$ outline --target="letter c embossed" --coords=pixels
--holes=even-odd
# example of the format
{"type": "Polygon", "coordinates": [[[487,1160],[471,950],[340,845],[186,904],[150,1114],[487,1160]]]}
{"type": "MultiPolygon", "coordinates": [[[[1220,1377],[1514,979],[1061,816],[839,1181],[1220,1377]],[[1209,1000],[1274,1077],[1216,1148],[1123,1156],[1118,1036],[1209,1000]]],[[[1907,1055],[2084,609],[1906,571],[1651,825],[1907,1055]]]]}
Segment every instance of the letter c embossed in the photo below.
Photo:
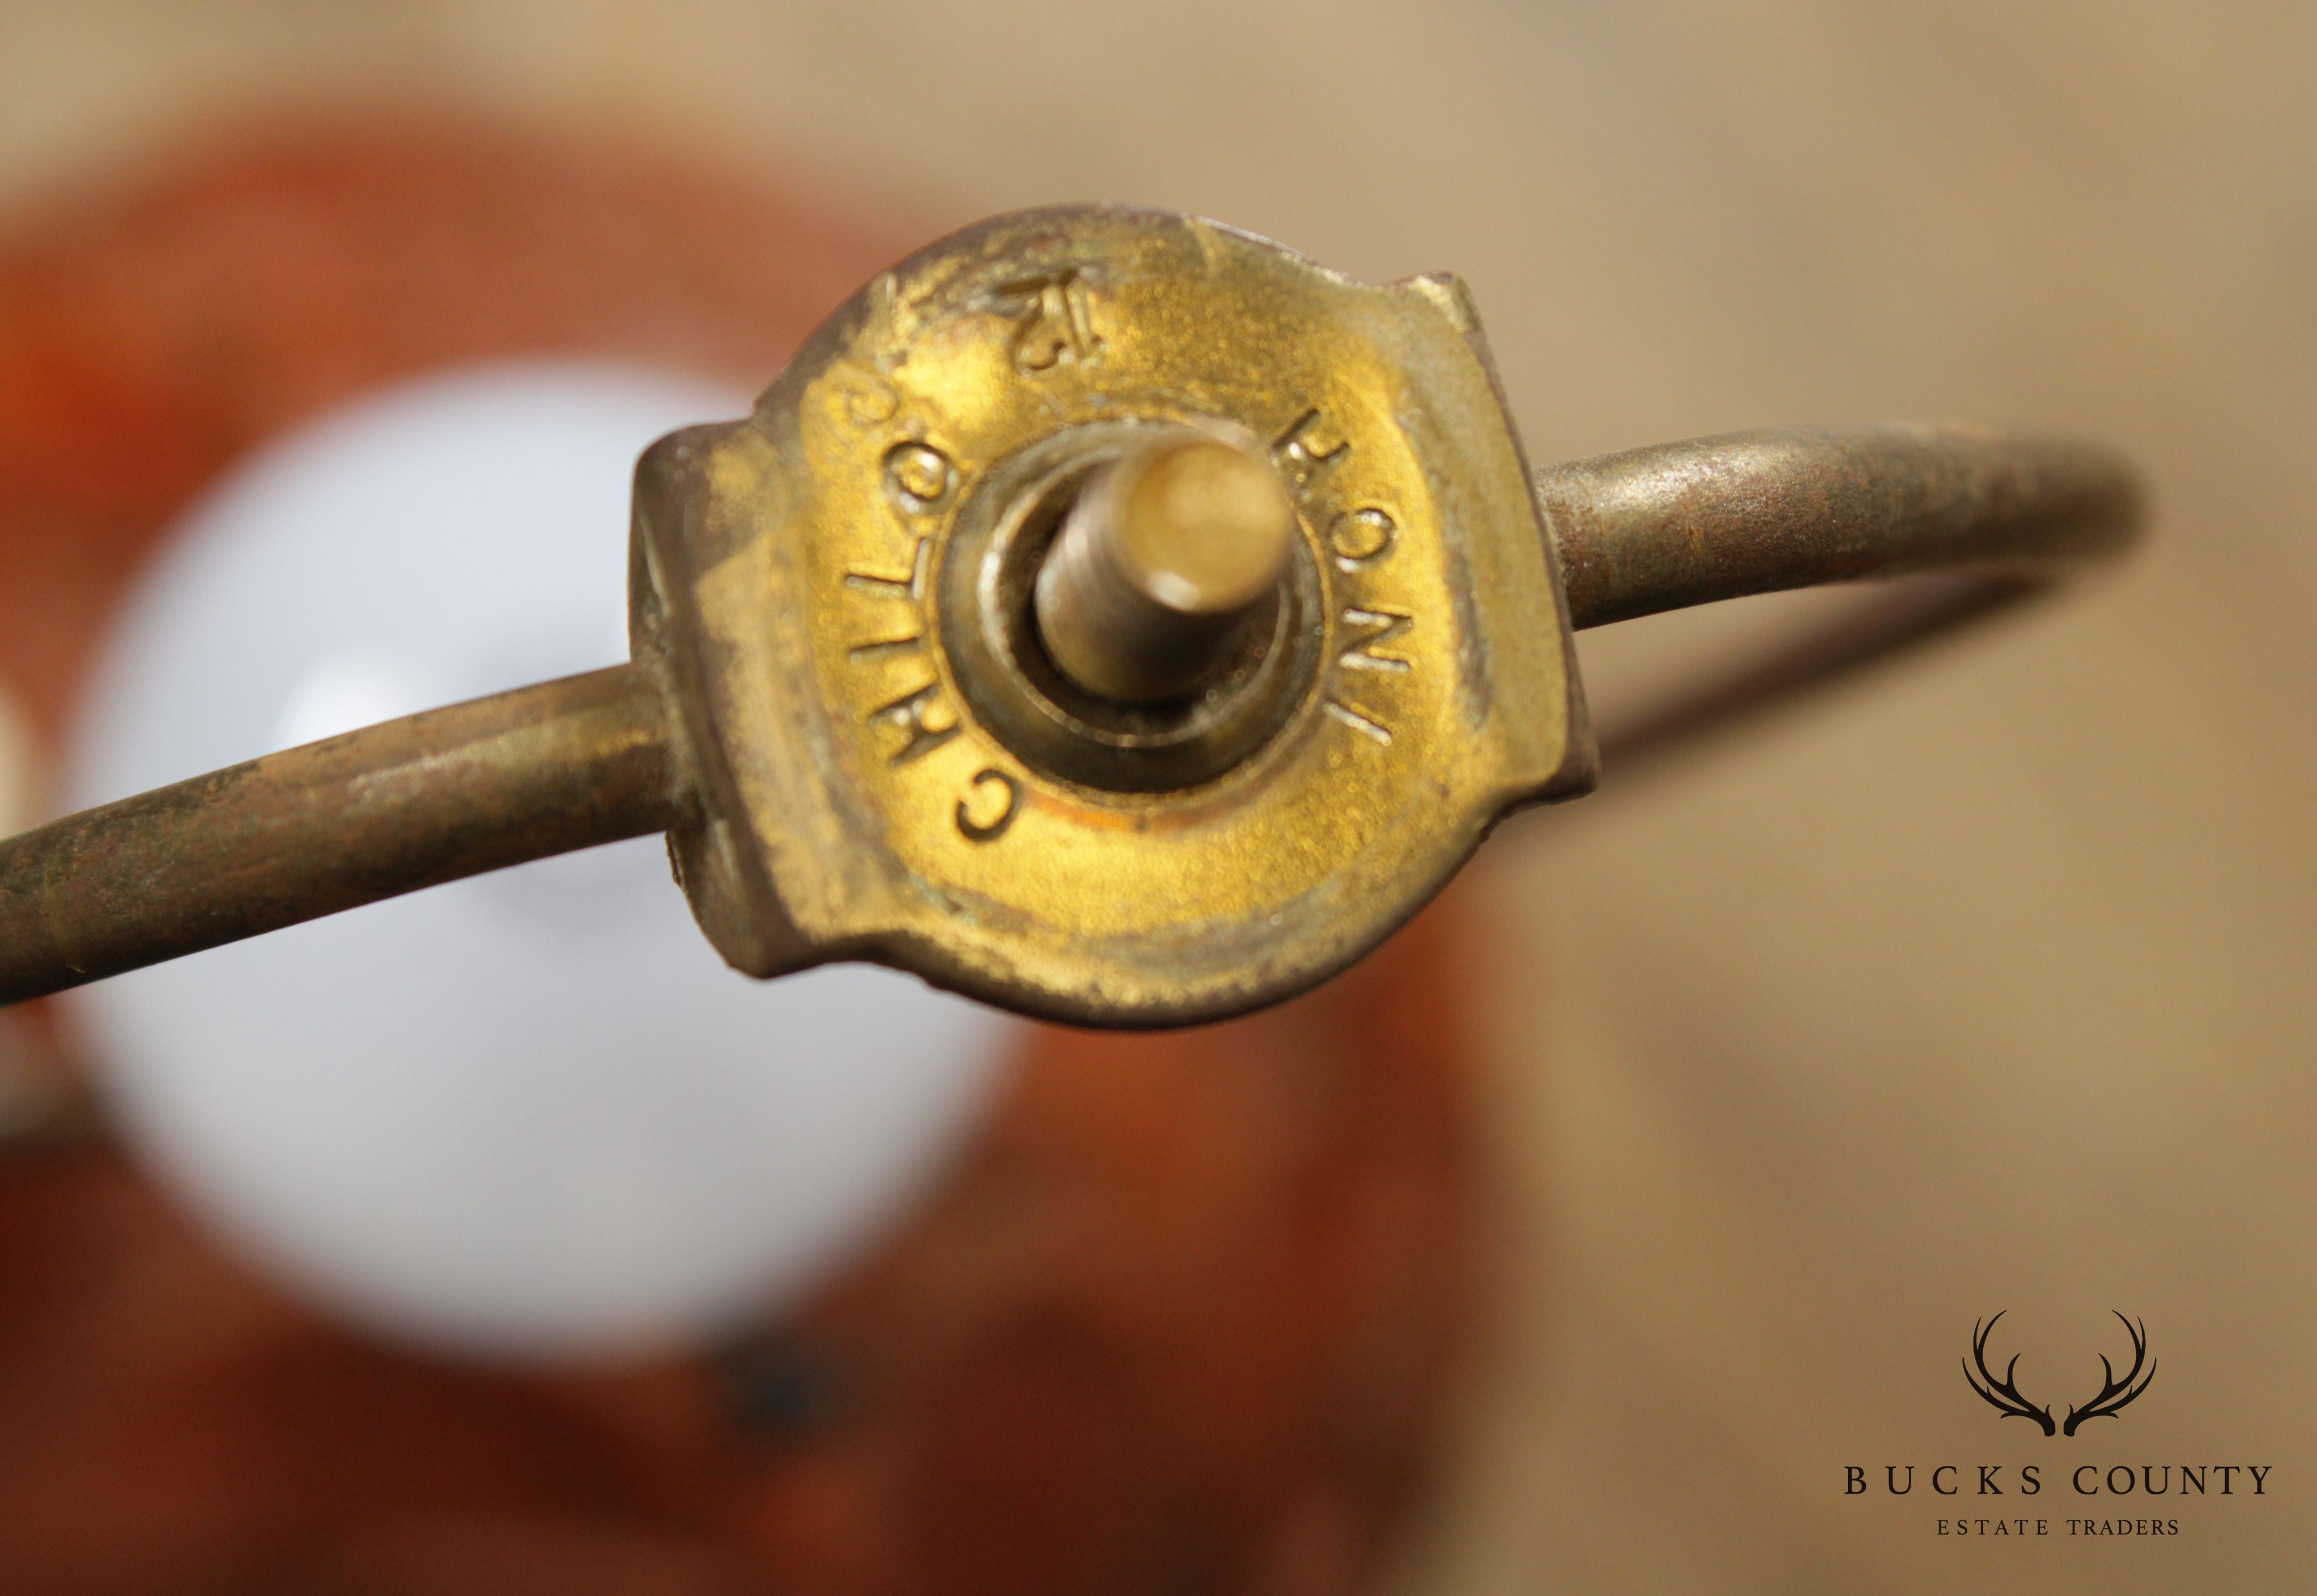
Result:
{"type": "Polygon", "coordinates": [[[987,844],[998,839],[1009,829],[1020,810],[1023,788],[1018,779],[995,768],[986,768],[975,773],[971,785],[978,790],[994,786],[1003,793],[1002,807],[994,816],[985,821],[974,820],[969,800],[961,798],[953,814],[958,831],[970,841],[987,844]]]}

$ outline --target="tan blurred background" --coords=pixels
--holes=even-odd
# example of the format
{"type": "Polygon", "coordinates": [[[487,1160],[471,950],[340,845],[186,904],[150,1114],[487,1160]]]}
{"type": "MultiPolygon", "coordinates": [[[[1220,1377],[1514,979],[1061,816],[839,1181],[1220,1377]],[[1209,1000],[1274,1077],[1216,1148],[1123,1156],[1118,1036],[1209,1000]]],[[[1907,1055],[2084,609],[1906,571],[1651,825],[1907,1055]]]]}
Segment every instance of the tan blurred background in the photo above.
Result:
{"type": "MultiPolygon", "coordinates": [[[[2157,539],[2125,576],[1985,637],[1505,829],[1471,878],[1489,926],[1497,1206],[1495,1298],[1448,1480],[1403,1573],[1410,1593],[2308,1590],[2317,1546],[2317,8],[2074,1],[1562,4],[1188,0],[1138,6],[614,0],[490,4],[7,3],[0,13],[0,203],[30,204],[253,108],[377,97],[524,120],[615,125],[801,183],[908,233],[1051,199],[1122,199],[1212,213],[1372,279],[1445,266],[1472,283],[1533,453],[1545,459],[1752,424],[1886,417],[2051,423],[2125,445],[2153,477],[2157,539]],[[2162,1374],[2129,1415],[2050,1442],[1972,1399],[1956,1369],[1974,1317],[2007,1307],[2006,1334],[2055,1395],[2080,1402],[2121,1342],[2110,1307],[2146,1317],[2162,1374]],[[2270,1464],[2268,1497],[2190,1502],[2176,1539],[2070,1540],[2068,1467],[2139,1461],[2270,1464]],[[1937,1538],[1933,1502],[1843,1495],[1845,1466],[2044,1463],[2052,1538],[2023,1543],[1937,1538]]],[[[1745,622],[1658,621],[1585,640],[1597,703],[1613,709],[1745,622]]]]}

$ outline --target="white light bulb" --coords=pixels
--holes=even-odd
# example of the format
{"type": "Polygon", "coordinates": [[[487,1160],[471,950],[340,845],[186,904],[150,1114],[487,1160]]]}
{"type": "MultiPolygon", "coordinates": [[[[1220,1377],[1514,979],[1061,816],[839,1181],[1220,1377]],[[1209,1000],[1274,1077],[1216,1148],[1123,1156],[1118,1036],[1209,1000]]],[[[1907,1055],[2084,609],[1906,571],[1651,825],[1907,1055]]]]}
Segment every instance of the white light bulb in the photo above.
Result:
{"type": "MultiPolygon", "coordinates": [[[[885,970],[844,966],[765,985],[728,971],[693,925],[658,838],[640,839],[436,888],[102,983],[72,995],[124,1132],[177,1193],[239,1250],[295,1290],[369,1327],[448,1349],[514,1357],[595,1358],[694,1337],[791,1302],[874,1239],[937,1179],[986,1114],[1012,1029],[990,1012],[885,970]]],[[[623,659],[628,480],[640,449],[673,425],[738,413],[746,400],[720,388],[631,368],[547,362],[443,375],[372,396],[276,441],[224,481],[182,524],[125,611],[79,724],[68,787],[76,806],[100,802],[390,717],[623,659]]]]}

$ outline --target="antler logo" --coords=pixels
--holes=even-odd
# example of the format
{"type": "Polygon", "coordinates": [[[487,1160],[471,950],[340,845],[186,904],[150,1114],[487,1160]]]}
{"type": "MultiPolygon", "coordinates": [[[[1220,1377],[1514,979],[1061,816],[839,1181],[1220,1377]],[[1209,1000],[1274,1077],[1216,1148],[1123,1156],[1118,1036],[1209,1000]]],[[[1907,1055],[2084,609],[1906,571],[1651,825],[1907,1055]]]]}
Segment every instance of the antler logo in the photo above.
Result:
{"type": "Polygon", "coordinates": [[[2153,1378],[2155,1364],[2148,1360],[2144,1322],[2137,1324],[2119,1312],[2114,1314],[2125,1325],[2134,1346],[2133,1364],[2119,1380],[2108,1358],[2102,1353],[2103,1389],[2084,1407],[2070,1406],[2063,1424],[2055,1426],[2050,1406],[2035,1406],[2017,1388],[2015,1376],[2019,1355],[2013,1355],[2002,1378],[1994,1377],[1986,1361],[1986,1344],[2002,1312],[1981,1324],[1975,1321],[1971,1358],[1963,1368],[1973,1390],[2006,1417],[2016,1416],[2034,1420],[2048,1438],[2057,1431],[2073,1437],[2080,1424],[2092,1418],[2113,1416],[2146,1391],[2153,1378]]]}
{"type": "Polygon", "coordinates": [[[2033,1419],[2047,1437],[2054,1434],[2055,1427],[2049,1406],[2036,1407],[2017,1391],[2014,1379],[2018,1356],[2015,1353],[2001,1380],[1995,1378],[1988,1368],[1985,1356],[1986,1342],[2004,1313],[2000,1311],[1982,1326],[1975,1320],[1971,1360],[1964,1366],[1966,1378],[1974,1392],[2005,1415],[2033,1419]],[[1973,1374],[1973,1365],[1977,1366],[1977,1378],[1973,1374]]]}

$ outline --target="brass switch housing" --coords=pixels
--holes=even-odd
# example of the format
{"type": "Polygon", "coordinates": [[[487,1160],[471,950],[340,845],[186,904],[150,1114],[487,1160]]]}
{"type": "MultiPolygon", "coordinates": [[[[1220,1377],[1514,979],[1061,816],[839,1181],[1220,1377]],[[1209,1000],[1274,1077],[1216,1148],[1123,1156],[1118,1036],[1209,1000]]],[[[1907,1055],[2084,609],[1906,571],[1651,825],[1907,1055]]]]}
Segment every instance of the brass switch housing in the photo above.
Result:
{"type": "Polygon", "coordinates": [[[1663,749],[2021,602],[2127,548],[2143,518],[2138,478],[2115,452],[2075,438],[1960,426],[1783,427],[1668,443],[1528,470],[1467,295],[1446,275],[1363,286],[1265,240],[1183,214],[1082,205],[1005,216],[942,241],[875,280],[828,322],[745,419],[673,432],[639,462],[630,581],[633,660],[282,751],[0,839],[0,1006],[487,869],[664,830],[696,918],[729,963],[765,977],[836,959],[873,958],[1007,1008],[1091,1025],[1160,1026],[1215,1019],[1293,996],[1355,960],[1431,896],[1506,811],[1590,789],[1600,754],[1575,674],[1571,631],[1703,602],[1827,583],[1881,583],[1794,638],[1676,693],[1604,735],[1620,759],[1663,749]],[[1227,496],[1136,496],[1166,460],[1238,481],[1227,496]]]}
{"type": "Polygon", "coordinates": [[[1364,286],[1266,241],[1188,216],[1111,207],[1066,207],[1003,217],[939,242],[873,281],[821,329],[744,421],[685,429],[656,444],[639,465],[631,594],[636,658],[665,685],[698,802],[670,834],[697,919],[729,962],[763,977],[837,958],[872,958],[1004,1006],[1066,1021],[1154,1025],[1224,1017],[1300,991],[1360,957],[1433,895],[1508,808],[1588,790],[1596,770],[1550,539],[1469,298],[1449,276],[1364,286]],[[1029,616],[1031,578],[1077,482],[1155,429],[1186,429],[1260,447],[1292,489],[1301,532],[1277,604],[1233,669],[1188,702],[1152,708],[1093,702],[1042,660],[1029,616]]]}

